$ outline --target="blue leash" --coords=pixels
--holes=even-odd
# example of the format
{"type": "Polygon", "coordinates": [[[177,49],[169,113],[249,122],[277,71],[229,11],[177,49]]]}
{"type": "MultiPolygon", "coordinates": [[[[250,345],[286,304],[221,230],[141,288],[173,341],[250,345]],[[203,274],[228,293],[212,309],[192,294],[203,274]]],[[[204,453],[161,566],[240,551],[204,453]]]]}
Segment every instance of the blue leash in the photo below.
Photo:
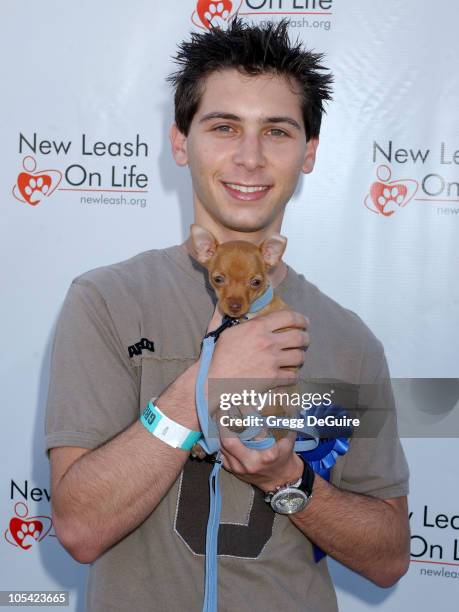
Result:
{"type": "MultiPolygon", "coordinates": [[[[203,437],[199,443],[206,453],[211,455],[217,453],[212,471],[209,478],[210,496],[210,506],[206,537],[205,592],[203,612],[217,612],[218,564],[218,535],[221,512],[221,496],[219,478],[221,467],[221,457],[219,433],[214,421],[209,418],[208,406],[204,391],[205,383],[218,336],[226,329],[240,322],[225,315],[219,328],[205,336],[202,343],[201,360],[196,383],[196,400],[197,412],[203,437]]],[[[263,428],[252,428],[242,433],[239,437],[246,447],[259,450],[264,450],[271,447],[276,441],[273,436],[258,440],[252,440],[263,428]]],[[[319,444],[319,436],[314,429],[305,427],[297,432],[310,438],[298,440],[295,444],[295,451],[313,451],[319,444]]],[[[273,297],[273,290],[270,283],[265,292],[251,304],[250,313],[254,313],[259,311],[270,303],[273,297]]]]}

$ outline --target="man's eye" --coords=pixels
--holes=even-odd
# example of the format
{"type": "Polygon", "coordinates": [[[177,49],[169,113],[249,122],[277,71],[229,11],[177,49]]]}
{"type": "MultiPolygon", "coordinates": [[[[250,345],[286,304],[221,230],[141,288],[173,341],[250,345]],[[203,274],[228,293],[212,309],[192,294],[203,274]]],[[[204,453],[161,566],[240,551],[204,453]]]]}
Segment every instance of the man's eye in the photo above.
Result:
{"type": "Polygon", "coordinates": [[[251,287],[256,288],[260,287],[261,283],[261,280],[257,278],[253,278],[250,283],[251,287]]]}
{"type": "Polygon", "coordinates": [[[233,129],[231,126],[227,125],[219,125],[214,128],[214,132],[215,131],[221,132],[228,133],[234,130],[233,129]]]}
{"type": "Polygon", "coordinates": [[[288,136],[287,132],[284,131],[284,130],[277,128],[271,128],[269,131],[271,135],[276,136],[288,136]]]}
{"type": "Polygon", "coordinates": [[[219,275],[217,275],[213,277],[213,279],[214,283],[218,285],[222,285],[223,284],[225,280],[223,276],[219,275]]]}

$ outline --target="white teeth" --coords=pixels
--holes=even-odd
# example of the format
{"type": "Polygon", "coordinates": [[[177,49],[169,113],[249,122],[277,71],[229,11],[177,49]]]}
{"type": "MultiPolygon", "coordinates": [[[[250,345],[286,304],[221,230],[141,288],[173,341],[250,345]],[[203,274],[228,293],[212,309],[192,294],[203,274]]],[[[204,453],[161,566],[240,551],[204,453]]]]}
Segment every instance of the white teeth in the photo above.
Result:
{"type": "Polygon", "coordinates": [[[226,183],[229,187],[238,191],[245,193],[250,193],[267,190],[269,186],[246,186],[228,183],[226,183]]]}

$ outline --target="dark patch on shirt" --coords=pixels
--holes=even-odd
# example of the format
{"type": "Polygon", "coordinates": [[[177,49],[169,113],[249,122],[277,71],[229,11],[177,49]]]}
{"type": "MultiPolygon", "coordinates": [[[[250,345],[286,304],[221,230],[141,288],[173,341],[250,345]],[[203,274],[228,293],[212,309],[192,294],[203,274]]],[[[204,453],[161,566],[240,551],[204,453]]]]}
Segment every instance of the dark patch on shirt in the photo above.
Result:
{"type": "MultiPolygon", "coordinates": [[[[187,460],[184,468],[180,493],[177,501],[176,530],[195,554],[205,555],[206,533],[210,500],[208,481],[212,466],[204,462],[187,460]]],[[[265,502],[261,491],[253,487],[254,491],[253,502],[247,524],[246,525],[226,523],[220,525],[218,541],[218,554],[243,558],[257,558],[272,535],[275,514],[269,505],[265,502]]]]}

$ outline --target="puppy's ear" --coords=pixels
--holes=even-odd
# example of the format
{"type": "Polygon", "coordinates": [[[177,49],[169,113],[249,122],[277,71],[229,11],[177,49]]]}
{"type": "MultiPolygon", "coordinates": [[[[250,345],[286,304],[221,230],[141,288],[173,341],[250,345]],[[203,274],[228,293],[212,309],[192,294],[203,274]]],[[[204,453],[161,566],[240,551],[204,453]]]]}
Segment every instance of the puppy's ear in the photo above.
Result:
{"type": "Polygon", "coordinates": [[[190,227],[191,242],[197,259],[201,264],[206,265],[215,254],[218,244],[213,235],[207,230],[196,224],[192,224],[190,227]]]}
{"type": "Polygon", "coordinates": [[[272,235],[261,244],[259,248],[265,262],[269,267],[275,266],[280,261],[283,254],[285,250],[287,242],[287,238],[277,233],[272,235]]]}

